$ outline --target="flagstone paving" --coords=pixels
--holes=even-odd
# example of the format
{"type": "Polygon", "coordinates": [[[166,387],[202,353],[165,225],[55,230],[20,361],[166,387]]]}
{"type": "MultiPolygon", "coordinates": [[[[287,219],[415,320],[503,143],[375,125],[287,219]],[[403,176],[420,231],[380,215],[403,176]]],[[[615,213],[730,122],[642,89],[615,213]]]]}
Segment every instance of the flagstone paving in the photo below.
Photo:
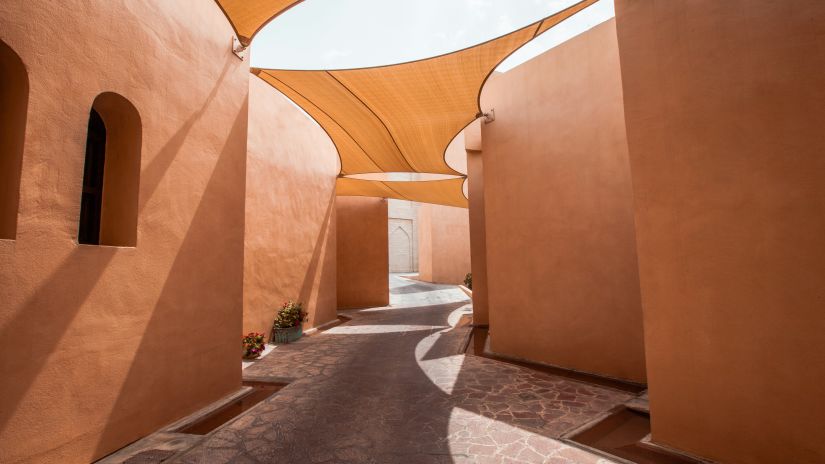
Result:
{"type": "Polygon", "coordinates": [[[211,434],[193,448],[167,462],[190,463],[606,463],[611,461],[558,441],[562,434],[633,398],[633,394],[582,383],[475,356],[462,354],[470,328],[459,321],[471,309],[463,292],[452,286],[435,286],[391,276],[391,307],[349,312],[353,320],[317,335],[275,349],[272,354],[243,371],[245,379],[285,380],[290,383],[279,392],[211,434]]]}

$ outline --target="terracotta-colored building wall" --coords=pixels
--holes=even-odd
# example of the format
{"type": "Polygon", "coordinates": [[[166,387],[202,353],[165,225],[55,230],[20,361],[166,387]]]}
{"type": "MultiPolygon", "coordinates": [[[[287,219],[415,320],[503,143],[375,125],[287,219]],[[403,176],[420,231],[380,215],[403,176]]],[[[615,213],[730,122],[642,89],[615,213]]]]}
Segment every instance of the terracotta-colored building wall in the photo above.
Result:
{"type": "Polygon", "coordinates": [[[432,208],[426,204],[421,204],[418,210],[418,232],[419,242],[418,255],[419,267],[418,278],[428,282],[433,282],[433,261],[432,257],[433,253],[432,214],[432,208]]]}
{"type": "Polygon", "coordinates": [[[495,108],[496,120],[482,127],[487,266],[491,350],[501,354],[637,382],[645,382],[645,367],[642,319],[633,218],[633,206],[622,103],[622,91],[614,21],[609,21],[490,81],[482,94],[483,109],[495,108]]]}
{"type": "Polygon", "coordinates": [[[444,159],[451,168],[460,173],[467,174],[467,159],[465,149],[466,144],[465,135],[465,131],[461,131],[454,138],[445,150],[444,159]]]}
{"type": "Polygon", "coordinates": [[[468,210],[463,208],[426,204],[422,204],[419,210],[419,278],[425,281],[437,283],[456,284],[463,282],[465,275],[471,270],[470,259],[469,226],[468,210]]]}
{"type": "Polygon", "coordinates": [[[618,0],[616,7],[628,137],[633,180],[654,441],[726,463],[825,463],[825,402],[821,401],[825,376],[825,285],[825,71],[825,3],[817,0],[719,2],[711,0],[646,2],[618,0]]]}
{"type": "Polygon", "coordinates": [[[473,323],[477,325],[489,325],[489,318],[487,284],[486,239],[484,204],[483,164],[482,151],[467,149],[468,177],[469,227],[469,234],[471,250],[473,323]]]}
{"type": "Polygon", "coordinates": [[[0,39],[19,55],[27,69],[30,88],[20,190],[16,240],[0,241],[0,462],[87,463],[237,389],[240,385],[239,338],[241,331],[245,165],[247,121],[248,65],[230,53],[232,29],[213,2],[138,2],[118,0],[6,0],[0,3],[0,39]],[[77,238],[87,130],[92,104],[102,92],[116,92],[136,107],[142,126],[136,248],[78,245],[77,238]]]}
{"type": "Polygon", "coordinates": [[[283,302],[290,300],[302,302],[308,317],[304,324],[305,328],[321,325],[336,319],[335,181],[339,170],[338,156],[334,145],[322,129],[279,92],[257,77],[251,77],[247,170],[244,293],[244,333],[254,331],[269,334],[275,314],[283,302]]]}
{"type": "Polygon", "coordinates": [[[337,264],[337,301],[339,309],[346,309],[385,306],[389,304],[389,280],[388,207],[387,200],[379,198],[342,196],[336,198],[337,264]]]}

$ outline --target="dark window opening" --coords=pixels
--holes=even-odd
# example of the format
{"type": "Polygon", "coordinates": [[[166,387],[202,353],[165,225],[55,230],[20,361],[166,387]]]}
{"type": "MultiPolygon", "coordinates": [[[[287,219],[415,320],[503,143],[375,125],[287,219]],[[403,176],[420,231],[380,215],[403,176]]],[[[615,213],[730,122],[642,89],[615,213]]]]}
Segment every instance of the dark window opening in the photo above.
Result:
{"type": "Polygon", "coordinates": [[[138,203],[142,130],[140,116],[136,108],[126,98],[111,92],[104,92],[94,99],[89,116],[83,176],[78,234],[78,243],[91,245],[135,247],[137,242],[138,203]]]}
{"type": "Polygon", "coordinates": [[[100,232],[103,195],[103,184],[106,142],[106,128],[103,120],[97,111],[92,108],[89,120],[85,161],[78,242],[82,244],[92,244],[96,245],[100,243],[100,232]]]}

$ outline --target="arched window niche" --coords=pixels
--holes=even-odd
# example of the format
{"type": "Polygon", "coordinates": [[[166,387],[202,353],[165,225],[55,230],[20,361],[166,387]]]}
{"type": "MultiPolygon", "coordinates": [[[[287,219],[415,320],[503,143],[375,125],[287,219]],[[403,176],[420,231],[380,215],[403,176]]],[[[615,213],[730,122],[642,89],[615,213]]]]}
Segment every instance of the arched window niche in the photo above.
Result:
{"type": "Polygon", "coordinates": [[[80,244],[131,247],[136,246],[142,127],[138,111],[127,99],[115,93],[106,92],[97,96],[93,103],[89,119],[84,168],[78,240],[80,244]]]}
{"type": "Polygon", "coordinates": [[[17,233],[17,223],[20,193],[20,186],[26,126],[29,89],[28,75],[25,66],[20,58],[8,45],[0,40],[0,239],[15,240],[17,233]]]}

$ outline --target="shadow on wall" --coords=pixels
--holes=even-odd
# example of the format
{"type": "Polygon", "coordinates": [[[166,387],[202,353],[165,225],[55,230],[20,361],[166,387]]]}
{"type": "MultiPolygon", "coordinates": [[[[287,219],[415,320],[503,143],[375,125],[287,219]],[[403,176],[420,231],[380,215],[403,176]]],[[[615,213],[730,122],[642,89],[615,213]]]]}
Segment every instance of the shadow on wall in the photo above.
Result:
{"type": "Polygon", "coordinates": [[[27,117],[29,87],[28,76],[24,64],[18,55],[2,41],[0,41],[0,100],[3,106],[0,110],[0,239],[14,240],[16,236],[20,181],[27,117]]]}
{"type": "Polygon", "coordinates": [[[234,150],[237,140],[246,140],[248,99],[238,112],[224,148],[219,156],[159,297],[98,443],[93,458],[99,458],[240,387],[240,348],[243,260],[244,191],[245,167],[245,150],[234,150]],[[204,307],[203,301],[225,301],[228,290],[238,305],[204,307]],[[216,237],[221,237],[220,246],[215,246],[216,237]]]}
{"type": "MultiPolygon", "coordinates": [[[[325,272],[324,268],[321,264],[321,260],[326,253],[330,253],[329,246],[329,241],[325,240],[331,235],[334,239],[334,229],[330,231],[334,213],[335,213],[335,198],[336,191],[332,189],[329,196],[323,222],[314,243],[313,254],[307,268],[305,276],[299,292],[299,301],[309,304],[314,301],[313,311],[304,325],[310,327],[329,322],[335,318],[335,314],[331,314],[329,320],[318,320],[318,297],[319,289],[315,288],[315,300],[313,300],[313,287],[315,287],[316,278],[319,274],[325,272]]],[[[334,276],[329,282],[335,282],[334,276]]],[[[334,290],[330,290],[334,294],[334,290]]]]}
{"type": "MultiPolygon", "coordinates": [[[[117,254],[134,254],[135,250],[81,245],[75,247],[21,306],[7,324],[0,328],[0,351],[16,355],[0,357],[0,371],[13,378],[13,382],[0,382],[0,396],[3,406],[0,410],[0,431],[4,431],[27,397],[36,390],[38,395],[48,397],[48,389],[54,388],[65,392],[70,386],[56,385],[44,376],[49,358],[57,351],[84,304],[117,254]]],[[[169,302],[171,294],[194,295],[206,288],[221,288],[222,282],[198,283],[198,269],[219,261],[223,267],[232,253],[242,256],[242,249],[207,246],[206,241],[226,233],[225,220],[243,225],[242,201],[240,205],[227,205],[224,210],[241,212],[238,218],[210,217],[211,212],[199,210],[192,224],[192,230],[209,230],[209,234],[202,234],[203,242],[187,253],[187,241],[176,261],[194,263],[188,273],[172,271],[178,279],[191,280],[188,286],[170,280],[158,304],[159,308],[175,306],[169,302]],[[203,254],[204,249],[214,250],[214,254],[203,254]]],[[[130,373],[114,411],[124,415],[130,412],[123,409],[129,404],[154,413],[155,418],[164,417],[163,406],[171,403],[157,400],[166,396],[152,389],[152,370],[156,362],[168,359],[169,343],[180,343],[180,333],[186,331],[187,323],[180,323],[165,328],[166,334],[154,337],[148,334],[168,320],[153,316],[155,323],[149,325],[141,347],[162,341],[168,345],[154,354],[154,361],[139,362],[143,351],[138,352],[132,370],[144,375],[130,373]],[[147,387],[147,402],[136,402],[129,394],[130,386],[137,390],[147,387]],[[142,363],[145,369],[135,368],[142,363]]],[[[121,420],[111,419],[93,457],[98,457],[161,424],[156,421],[142,431],[139,419],[134,414],[121,420]],[[120,428],[139,432],[128,433],[110,431],[115,422],[120,428]]],[[[149,197],[180,148],[189,129],[205,110],[219,86],[219,81],[202,108],[172,139],[163,150],[169,158],[162,168],[147,168],[155,174],[142,177],[151,184],[144,198],[149,197]]],[[[181,389],[183,401],[176,403],[192,407],[193,402],[211,400],[228,388],[200,383],[181,389]],[[214,392],[206,395],[188,394],[186,390],[214,392]]],[[[227,188],[210,194],[214,178],[204,196],[204,203],[209,204],[225,202],[227,188]]],[[[216,179],[233,179],[228,173],[239,161],[223,161],[227,154],[223,154],[216,171],[221,173],[216,179]]],[[[235,123],[231,137],[245,139],[245,105],[235,123]]],[[[78,431],[86,433],[85,441],[98,432],[100,424],[84,424],[78,431]]],[[[101,381],[96,375],[83,374],[82,368],[71,375],[83,376],[95,389],[101,381]]],[[[198,321],[201,315],[178,312],[178,321],[198,321]]],[[[202,371],[211,361],[195,361],[193,369],[202,371]]],[[[110,363],[94,363],[89,369],[118,365],[116,359],[110,363]]],[[[95,349],[85,345],[80,350],[84,355],[95,349]]],[[[241,168],[240,181],[235,184],[243,185],[243,172],[241,168]]],[[[233,358],[231,367],[237,367],[237,359],[233,358]]],[[[136,227],[133,223],[130,228],[133,234],[136,227]]],[[[220,79],[230,67],[228,63],[220,79]]],[[[200,343],[199,338],[188,343],[200,343]]],[[[181,346],[180,352],[186,352],[186,348],[181,346]]]]}
{"type": "Polygon", "coordinates": [[[141,188],[140,202],[138,210],[142,211],[152,197],[194,126],[206,112],[219,91],[226,76],[233,64],[231,60],[227,60],[213,88],[200,108],[192,114],[158,152],[142,171],[141,176],[141,188]]]}
{"type": "Polygon", "coordinates": [[[3,406],[0,410],[0,431],[5,430],[7,424],[14,415],[23,399],[41,373],[49,357],[55,350],[74,319],[118,250],[114,248],[83,247],[76,249],[65,258],[55,270],[19,309],[11,321],[0,330],[0,353],[18,353],[13,356],[0,356],[0,372],[8,376],[0,385],[0,396],[3,406]]]}
{"type": "Polygon", "coordinates": [[[339,196],[336,200],[336,292],[338,309],[352,309],[384,306],[389,304],[389,284],[388,203],[386,199],[369,197],[349,196],[339,196]]]}

